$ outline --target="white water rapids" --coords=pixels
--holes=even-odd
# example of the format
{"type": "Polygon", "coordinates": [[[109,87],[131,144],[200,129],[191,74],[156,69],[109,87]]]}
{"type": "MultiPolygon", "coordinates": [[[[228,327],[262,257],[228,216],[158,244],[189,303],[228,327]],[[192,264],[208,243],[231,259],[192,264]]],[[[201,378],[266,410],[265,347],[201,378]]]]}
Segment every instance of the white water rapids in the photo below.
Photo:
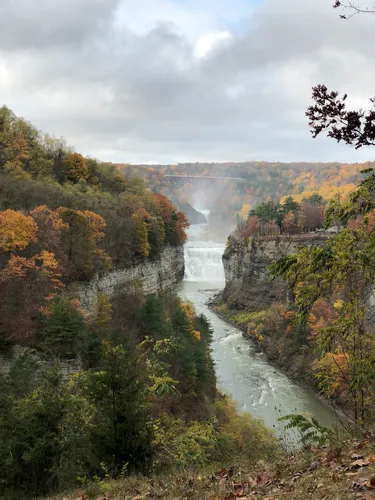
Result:
{"type": "MultiPolygon", "coordinates": [[[[297,412],[301,412],[314,416],[322,425],[331,426],[336,420],[333,411],[307,390],[292,381],[284,374],[268,362],[263,354],[258,352],[250,340],[244,338],[240,330],[226,323],[207,307],[207,301],[216,293],[224,287],[224,271],[222,259],[225,244],[205,241],[207,225],[190,226],[189,239],[185,246],[185,279],[181,287],[180,296],[194,304],[198,313],[203,314],[208,318],[214,331],[212,349],[219,389],[231,395],[238,405],[241,411],[246,411],[263,420],[268,427],[272,428],[285,439],[285,431],[277,420],[281,416],[297,412]]],[[[288,435],[289,441],[294,440],[288,435]]]]}

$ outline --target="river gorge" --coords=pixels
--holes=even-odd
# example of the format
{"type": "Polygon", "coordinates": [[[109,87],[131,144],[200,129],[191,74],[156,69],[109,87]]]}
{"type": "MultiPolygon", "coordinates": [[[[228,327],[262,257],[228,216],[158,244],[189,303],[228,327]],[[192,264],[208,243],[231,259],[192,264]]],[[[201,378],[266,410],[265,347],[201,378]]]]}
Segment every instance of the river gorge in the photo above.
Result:
{"type": "Polygon", "coordinates": [[[185,246],[185,277],[180,287],[180,296],[194,305],[198,313],[206,316],[211,323],[213,330],[212,354],[215,362],[218,387],[222,392],[230,395],[237,404],[240,411],[249,412],[254,416],[263,420],[267,427],[274,429],[279,436],[285,438],[285,432],[277,418],[288,414],[304,412],[313,416],[324,426],[331,426],[337,421],[334,412],[311,392],[293,381],[286,375],[268,362],[265,356],[257,350],[250,340],[245,338],[239,329],[225,322],[206,305],[214,295],[225,288],[224,268],[222,260],[225,244],[208,241],[206,235],[207,224],[193,225],[189,230],[189,239],[185,246]]]}

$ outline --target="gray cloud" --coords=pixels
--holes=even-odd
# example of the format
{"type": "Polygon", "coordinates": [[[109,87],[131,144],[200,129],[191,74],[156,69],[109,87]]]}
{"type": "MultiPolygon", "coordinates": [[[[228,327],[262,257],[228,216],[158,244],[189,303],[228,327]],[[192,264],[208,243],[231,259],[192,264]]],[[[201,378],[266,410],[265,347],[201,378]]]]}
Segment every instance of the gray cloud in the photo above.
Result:
{"type": "Polygon", "coordinates": [[[2,0],[0,6],[0,47],[6,50],[14,51],[21,50],[37,50],[48,51],[55,47],[62,46],[69,48],[88,42],[93,35],[100,33],[104,35],[115,9],[119,4],[121,0],[61,0],[57,1],[45,0],[2,0]]]}
{"type": "MultiPolygon", "coordinates": [[[[80,151],[110,160],[136,162],[153,161],[166,162],[208,160],[326,160],[359,161],[370,158],[371,151],[354,151],[324,139],[313,141],[310,137],[304,113],[310,101],[311,86],[322,82],[349,94],[353,105],[365,106],[375,87],[374,59],[375,21],[371,16],[359,16],[348,22],[340,21],[327,0],[262,0],[247,17],[243,17],[234,31],[229,25],[231,37],[219,43],[203,58],[194,57],[196,38],[191,35],[191,18],[187,28],[181,15],[160,17],[160,13],[172,12],[172,0],[147,0],[148,8],[156,8],[152,27],[137,23],[137,6],[134,0],[62,0],[58,3],[47,0],[6,0],[0,7],[0,92],[6,104],[42,128],[67,137],[80,151]]],[[[217,31],[217,25],[208,26],[206,13],[203,21],[199,18],[200,33],[217,31]]]]}

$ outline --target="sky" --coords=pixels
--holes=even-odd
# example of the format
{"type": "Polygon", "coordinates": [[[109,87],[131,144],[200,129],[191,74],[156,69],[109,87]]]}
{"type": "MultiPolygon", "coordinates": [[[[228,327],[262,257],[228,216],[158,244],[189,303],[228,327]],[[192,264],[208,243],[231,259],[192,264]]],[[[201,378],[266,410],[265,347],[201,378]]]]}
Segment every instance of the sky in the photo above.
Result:
{"type": "MultiPolygon", "coordinates": [[[[66,138],[79,152],[106,161],[133,163],[170,163],[204,161],[331,161],[358,162],[374,159],[371,149],[355,150],[323,137],[312,140],[304,111],[311,102],[311,86],[321,83],[348,95],[348,105],[356,107],[370,108],[369,98],[375,95],[375,15],[361,15],[346,21],[339,19],[337,10],[332,9],[333,0],[58,0],[0,0],[0,101],[44,131],[66,138]]],[[[357,0],[364,7],[368,0],[357,0]]]]}

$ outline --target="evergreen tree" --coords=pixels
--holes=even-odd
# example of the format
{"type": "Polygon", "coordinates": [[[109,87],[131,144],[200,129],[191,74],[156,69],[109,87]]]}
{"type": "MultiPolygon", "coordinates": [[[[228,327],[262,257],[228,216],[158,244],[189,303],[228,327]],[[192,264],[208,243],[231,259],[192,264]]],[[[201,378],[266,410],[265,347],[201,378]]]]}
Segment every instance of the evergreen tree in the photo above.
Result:
{"type": "Polygon", "coordinates": [[[68,357],[74,357],[79,354],[84,352],[87,341],[88,331],[83,315],[69,299],[64,297],[56,297],[53,301],[50,307],[44,314],[42,320],[42,326],[40,333],[44,348],[59,356],[68,357]]]}
{"type": "Polygon", "coordinates": [[[132,469],[144,468],[148,464],[151,457],[151,437],[148,422],[148,412],[145,397],[145,393],[141,378],[137,368],[136,361],[123,345],[113,346],[108,342],[103,345],[102,356],[99,371],[89,371],[81,374],[77,382],[80,393],[92,403],[95,408],[95,424],[92,430],[91,438],[99,460],[105,463],[108,468],[116,474],[127,464],[132,469]]]}

